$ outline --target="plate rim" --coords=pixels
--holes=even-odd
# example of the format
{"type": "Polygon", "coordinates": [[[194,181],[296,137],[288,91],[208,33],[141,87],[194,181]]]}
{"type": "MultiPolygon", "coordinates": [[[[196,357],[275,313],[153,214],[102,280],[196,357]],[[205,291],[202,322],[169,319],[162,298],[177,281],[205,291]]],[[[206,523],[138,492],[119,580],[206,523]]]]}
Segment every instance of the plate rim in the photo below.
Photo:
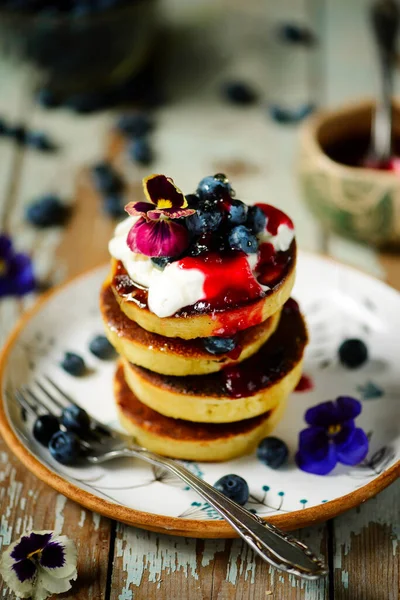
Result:
{"type": "MultiPolygon", "coordinates": [[[[113,503],[78,487],[52,471],[45,465],[23,444],[14,431],[6,415],[3,388],[3,383],[7,360],[17,338],[30,321],[52,298],[74,283],[105,267],[107,262],[71,278],[41,296],[28,311],[23,313],[9,334],[0,355],[0,433],[9,449],[26,467],[31,472],[50,487],[88,509],[114,520],[155,532],[186,537],[201,538],[230,538],[239,536],[226,521],[185,519],[181,517],[173,517],[146,512],[113,503]]],[[[341,497],[319,505],[286,513],[263,517],[263,519],[285,530],[291,530],[317,524],[335,517],[373,497],[397,479],[400,475],[400,459],[391,467],[365,485],[341,497]]],[[[333,262],[354,271],[387,287],[392,290],[397,291],[384,282],[356,268],[316,253],[302,251],[300,254],[311,256],[325,262],[333,262]]]]}

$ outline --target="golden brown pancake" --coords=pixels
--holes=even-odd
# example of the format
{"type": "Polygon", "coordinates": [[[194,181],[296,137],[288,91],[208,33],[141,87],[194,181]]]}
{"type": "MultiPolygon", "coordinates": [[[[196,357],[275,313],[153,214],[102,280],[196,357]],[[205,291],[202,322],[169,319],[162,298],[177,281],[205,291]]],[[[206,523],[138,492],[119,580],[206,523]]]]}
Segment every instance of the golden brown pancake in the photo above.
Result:
{"type": "Polygon", "coordinates": [[[185,460],[208,461],[224,461],[251,452],[256,447],[260,440],[271,432],[283,414],[285,407],[284,401],[274,410],[241,422],[225,424],[195,423],[163,416],[139,401],[125,382],[123,369],[120,364],[115,375],[114,387],[117,409],[121,423],[128,433],[132,434],[139,444],[153,451],[166,456],[185,460]]]}
{"type": "Polygon", "coordinates": [[[207,375],[179,377],[162,375],[124,361],[125,376],[128,384],[140,401],[164,415],[187,420],[214,423],[235,422],[262,414],[279,404],[296,386],[301,376],[303,356],[308,337],[305,323],[296,303],[291,299],[283,309],[278,327],[274,333],[256,354],[242,362],[232,365],[221,371],[207,375]]]}
{"type": "Polygon", "coordinates": [[[262,323],[238,333],[236,337],[237,345],[235,351],[229,354],[212,354],[205,350],[202,339],[184,340],[177,338],[168,338],[149,332],[127,317],[120,309],[110,285],[104,285],[100,294],[100,307],[108,339],[114,346],[119,354],[130,362],[161,374],[177,376],[209,374],[220,370],[229,364],[246,359],[257,351],[274,332],[279,322],[280,311],[262,323]]]}
{"type": "Polygon", "coordinates": [[[240,331],[261,323],[277,312],[289,297],[294,284],[296,260],[296,243],[294,240],[287,253],[283,253],[286,263],[279,280],[271,286],[262,298],[245,302],[239,305],[233,305],[222,310],[213,309],[205,302],[200,302],[195,305],[183,308],[172,316],[161,318],[150,311],[147,304],[147,290],[137,287],[131,279],[120,261],[112,260],[112,267],[109,280],[116,298],[123,312],[132,320],[148,331],[167,337],[177,337],[185,339],[190,339],[220,335],[230,336],[240,331]]]}

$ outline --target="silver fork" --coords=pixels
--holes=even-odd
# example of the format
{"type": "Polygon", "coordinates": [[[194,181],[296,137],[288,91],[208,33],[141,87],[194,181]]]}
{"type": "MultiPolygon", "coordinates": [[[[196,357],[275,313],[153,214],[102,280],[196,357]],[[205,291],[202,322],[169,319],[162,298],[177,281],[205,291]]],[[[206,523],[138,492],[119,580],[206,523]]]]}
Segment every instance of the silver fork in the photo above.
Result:
{"type": "MultiPolygon", "coordinates": [[[[81,442],[84,453],[83,460],[91,464],[101,464],[113,459],[123,457],[135,457],[170,471],[194,490],[218,512],[259,556],[275,567],[306,579],[316,579],[327,574],[327,570],[322,561],[303,543],[257,516],[228,498],[212,486],[192,473],[177,461],[154,453],[136,444],[134,440],[105,426],[95,419],[91,417],[91,428],[88,436],[81,442]]],[[[68,404],[76,404],[72,398],[67,394],[49,377],[45,376],[42,380],[36,380],[35,383],[45,400],[41,398],[36,390],[25,386],[15,391],[14,395],[20,406],[34,418],[41,414],[47,413],[58,416],[68,404]]]]}

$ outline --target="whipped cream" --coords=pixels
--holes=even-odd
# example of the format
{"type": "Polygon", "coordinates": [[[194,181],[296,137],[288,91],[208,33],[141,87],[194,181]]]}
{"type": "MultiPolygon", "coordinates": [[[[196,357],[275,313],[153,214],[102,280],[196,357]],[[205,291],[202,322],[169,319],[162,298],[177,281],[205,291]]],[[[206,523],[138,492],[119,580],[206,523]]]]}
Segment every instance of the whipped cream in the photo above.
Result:
{"type": "Polygon", "coordinates": [[[290,227],[286,224],[280,224],[277,229],[277,233],[274,237],[266,228],[257,237],[261,243],[269,243],[273,245],[275,251],[282,251],[284,252],[288,250],[295,236],[295,232],[293,227],[290,227]]]}

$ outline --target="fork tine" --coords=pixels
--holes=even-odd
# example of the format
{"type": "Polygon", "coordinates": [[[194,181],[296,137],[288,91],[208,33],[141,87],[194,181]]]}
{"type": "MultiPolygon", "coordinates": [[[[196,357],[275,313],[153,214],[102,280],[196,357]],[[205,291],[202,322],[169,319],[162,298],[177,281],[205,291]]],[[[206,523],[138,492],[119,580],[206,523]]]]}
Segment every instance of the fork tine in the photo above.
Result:
{"type": "Polygon", "coordinates": [[[26,399],[21,390],[17,389],[15,391],[14,389],[14,394],[15,398],[22,408],[35,417],[39,415],[39,412],[36,406],[33,405],[26,399]]]}
{"type": "Polygon", "coordinates": [[[59,387],[49,376],[45,375],[43,377],[53,386],[62,397],[68,401],[68,403],[73,404],[77,406],[76,402],[59,387]]]}
{"type": "Polygon", "coordinates": [[[61,410],[62,410],[66,407],[57,399],[56,399],[40,381],[36,379],[35,384],[39,387],[49,400],[50,400],[61,410]]]}
{"type": "Polygon", "coordinates": [[[55,414],[52,409],[29,388],[27,386],[23,386],[22,388],[26,394],[28,394],[33,401],[43,410],[50,414],[55,414]]]}

